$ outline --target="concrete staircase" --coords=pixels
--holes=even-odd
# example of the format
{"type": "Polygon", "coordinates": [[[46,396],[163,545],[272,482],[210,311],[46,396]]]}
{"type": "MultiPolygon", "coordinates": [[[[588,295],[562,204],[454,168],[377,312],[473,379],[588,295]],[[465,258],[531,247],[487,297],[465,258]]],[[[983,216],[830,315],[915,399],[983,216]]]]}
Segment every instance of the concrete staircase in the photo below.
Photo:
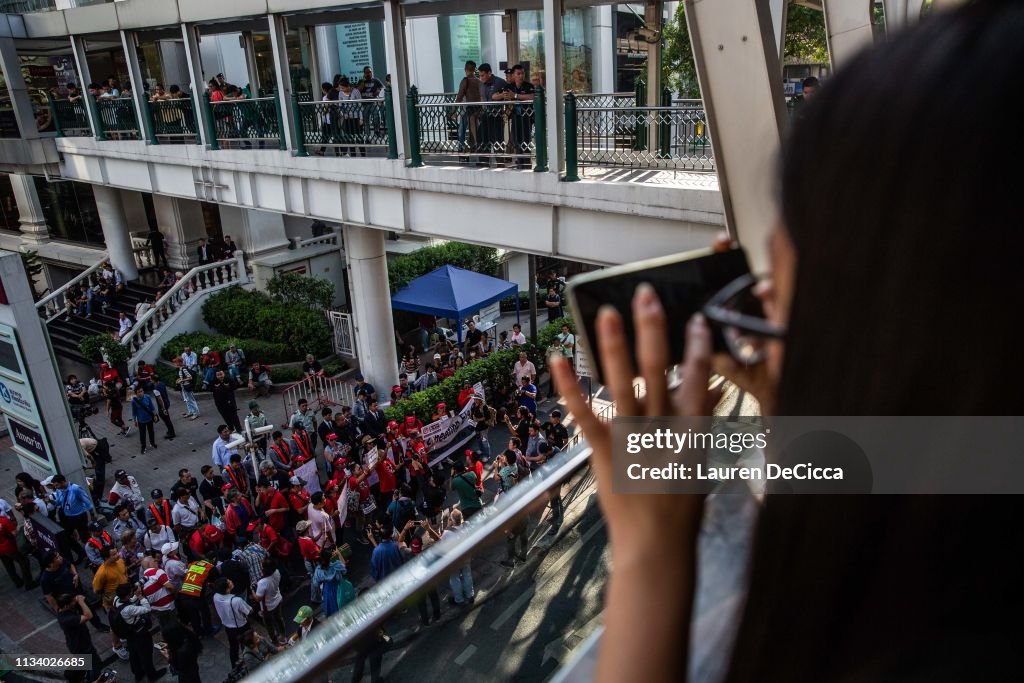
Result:
{"type": "Polygon", "coordinates": [[[94,308],[92,317],[61,314],[48,323],[51,342],[55,353],[76,363],[87,365],[93,365],[92,361],[84,357],[79,350],[79,342],[86,336],[97,334],[105,334],[118,328],[118,313],[124,311],[135,322],[134,310],[137,303],[146,300],[152,303],[156,295],[156,287],[146,282],[153,282],[155,274],[147,272],[140,274],[140,279],[128,283],[125,289],[105,311],[101,311],[98,305],[94,308]]]}

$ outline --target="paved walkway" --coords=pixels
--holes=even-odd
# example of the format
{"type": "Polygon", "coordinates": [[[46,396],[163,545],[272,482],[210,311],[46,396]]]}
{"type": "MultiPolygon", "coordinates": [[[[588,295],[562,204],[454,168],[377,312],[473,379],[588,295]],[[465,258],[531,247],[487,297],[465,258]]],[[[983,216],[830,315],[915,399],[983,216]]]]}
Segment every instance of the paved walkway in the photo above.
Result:
{"type": "MultiPolygon", "coordinates": [[[[177,436],[174,440],[166,440],[164,424],[156,425],[158,448],[139,454],[139,442],[135,431],[128,437],[121,437],[102,413],[89,418],[88,423],[98,437],[106,437],[111,445],[112,462],[107,467],[106,490],[112,485],[112,473],[121,467],[136,477],[145,494],[155,487],[168,492],[177,479],[179,469],[188,468],[198,477],[201,466],[211,462],[210,450],[220,419],[208,395],[199,395],[201,417],[193,422],[181,417],[182,403],[178,395],[172,394],[171,412],[177,436]]],[[[0,622],[0,652],[45,655],[67,654],[64,639],[53,614],[46,605],[38,588],[31,591],[17,590],[4,575],[0,580],[0,600],[5,606],[4,617],[0,622]]],[[[199,661],[202,679],[214,683],[222,682],[229,672],[226,636],[222,634],[204,640],[205,650],[199,661]]],[[[496,584],[505,570],[496,563],[504,557],[502,547],[489,548],[474,565],[474,572],[480,572],[479,585],[496,584]]],[[[4,438],[0,440],[0,481],[6,482],[9,501],[13,495],[14,476],[21,468],[4,438]]],[[[354,554],[350,564],[352,582],[358,587],[368,586],[369,547],[353,543],[354,554]]],[[[282,399],[278,393],[259,400],[272,423],[281,424],[285,416],[282,399]]],[[[286,597],[284,612],[289,619],[308,599],[308,588],[305,584],[286,597]]],[[[93,640],[102,657],[112,659],[109,636],[93,632],[93,640]]],[[[494,449],[507,442],[508,434],[503,426],[492,429],[490,439],[494,449]]],[[[127,662],[118,661],[111,663],[118,670],[118,681],[133,681],[127,662]]],[[[246,390],[238,390],[237,397],[242,417],[250,397],[246,390]]],[[[549,400],[541,404],[540,415],[543,420],[555,404],[549,400]]],[[[493,482],[489,482],[486,498],[493,498],[493,482]]],[[[91,580],[91,571],[82,570],[83,580],[91,580]]],[[[447,600],[447,591],[442,589],[442,600],[447,600]]],[[[447,504],[456,502],[453,496],[447,504]]],[[[33,562],[33,572],[39,567],[33,562]]]]}

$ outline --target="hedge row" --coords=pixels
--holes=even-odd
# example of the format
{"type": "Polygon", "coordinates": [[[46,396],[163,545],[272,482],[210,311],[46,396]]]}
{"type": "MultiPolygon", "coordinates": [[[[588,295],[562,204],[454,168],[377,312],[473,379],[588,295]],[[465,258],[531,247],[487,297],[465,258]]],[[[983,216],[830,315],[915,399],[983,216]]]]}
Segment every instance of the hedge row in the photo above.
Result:
{"type": "MultiPolygon", "coordinates": [[[[520,347],[495,352],[484,358],[476,360],[466,365],[453,376],[430,388],[413,394],[409,399],[400,401],[384,410],[388,419],[401,422],[407,415],[415,415],[425,423],[429,422],[439,402],[443,402],[448,406],[457,406],[457,399],[464,380],[474,384],[481,381],[488,389],[513,382],[513,367],[518,358],[520,347]]],[[[575,334],[575,323],[569,318],[561,318],[538,329],[538,345],[527,344],[524,348],[540,374],[546,367],[546,355],[564,321],[575,334]]],[[[389,392],[379,390],[379,394],[385,395],[389,392]]]]}
{"type": "Polygon", "coordinates": [[[271,342],[255,339],[201,332],[190,332],[174,336],[162,347],[161,356],[164,360],[171,361],[180,354],[185,346],[190,346],[192,350],[198,354],[207,346],[223,355],[232,343],[242,350],[249,362],[258,361],[268,364],[294,362],[304,359],[304,354],[300,355],[291,347],[285,344],[271,342]]]}
{"type": "Polygon", "coordinates": [[[483,274],[493,276],[497,274],[499,264],[496,249],[492,248],[455,242],[449,242],[444,244],[422,248],[408,254],[397,257],[389,263],[388,270],[390,290],[393,294],[416,278],[433,271],[444,265],[450,265],[483,274]]]}
{"type": "Polygon", "coordinates": [[[204,321],[225,336],[246,340],[251,348],[253,340],[263,340],[280,348],[290,349],[287,357],[280,360],[293,361],[302,360],[308,352],[320,358],[331,353],[331,330],[322,310],[313,309],[301,304],[275,300],[263,292],[243,289],[237,286],[225,289],[209,296],[202,307],[204,321]]]}

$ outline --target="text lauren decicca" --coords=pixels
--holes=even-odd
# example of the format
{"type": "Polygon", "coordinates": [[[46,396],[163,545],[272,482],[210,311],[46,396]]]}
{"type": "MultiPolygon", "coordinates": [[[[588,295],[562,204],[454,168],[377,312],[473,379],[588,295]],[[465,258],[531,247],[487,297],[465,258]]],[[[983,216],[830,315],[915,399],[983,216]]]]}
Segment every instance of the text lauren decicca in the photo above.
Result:
{"type": "Polygon", "coordinates": [[[844,479],[842,467],[817,467],[810,463],[802,463],[786,468],[776,464],[767,464],[764,468],[754,467],[727,466],[715,467],[701,464],[687,465],[675,463],[661,467],[646,467],[634,462],[627,467],[627,476],[634,480],[840,480],[844,479]]]}

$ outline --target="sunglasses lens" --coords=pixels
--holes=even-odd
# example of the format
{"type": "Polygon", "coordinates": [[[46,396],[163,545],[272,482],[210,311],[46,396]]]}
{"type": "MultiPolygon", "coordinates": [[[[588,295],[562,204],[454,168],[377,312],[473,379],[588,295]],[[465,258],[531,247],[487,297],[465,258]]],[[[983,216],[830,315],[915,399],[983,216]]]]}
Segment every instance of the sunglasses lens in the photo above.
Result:
{"type": "MultiPolygon", "coordinates": [[[[756,364],[762,361],[765,355],[765,338],[738,328],[726,325],[722,331],[730,352],[738,362],[748,365],[756,364]]],[[[760,300],[754,293],[755,282],[751,282],[750,286],[743,289],[724,303],[724,308],[734,314],[741,315],[745,317],[763,319],[764,315],[763,308],[760,300]]]]}

